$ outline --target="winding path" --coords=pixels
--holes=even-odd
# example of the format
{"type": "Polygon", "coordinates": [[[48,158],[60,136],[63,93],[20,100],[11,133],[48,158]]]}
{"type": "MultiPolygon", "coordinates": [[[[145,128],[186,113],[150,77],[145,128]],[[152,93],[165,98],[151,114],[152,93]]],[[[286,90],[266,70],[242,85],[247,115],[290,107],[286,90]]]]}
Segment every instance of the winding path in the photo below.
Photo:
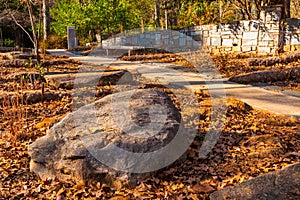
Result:
{"type": "Polygon", "coordinates": [[[194,72],[189,72],[173,70],[174,66],[173,64],[161,63],[149,63],[145,64],[137,62],[120,61],[112,57],[100,56],[79,56],[63,50],[48,50],[51,54],[58,55],[67,55],[74,59],[78,59],[86,63],[102,66],[112,65],[116,68],[125,69],[129,71],[133,70],[139,73],[142,77],[153,80],[156,80],[165,84],[178,84],[180,85],[185,84],[185,86],[195,90],[200,88],[207,89],[217,95],[223,96],[225,90],[226,97],[233,97],[239,99],[248,104],[256,108],[269,111],[280,115],[293,116],[300,119],[300,98],[298,97],[289,95],[285,93],[266,90],[264,88],[247,85],[239,84],[227,81],[227,79],[221,79],[204,77],[194,72]]]}

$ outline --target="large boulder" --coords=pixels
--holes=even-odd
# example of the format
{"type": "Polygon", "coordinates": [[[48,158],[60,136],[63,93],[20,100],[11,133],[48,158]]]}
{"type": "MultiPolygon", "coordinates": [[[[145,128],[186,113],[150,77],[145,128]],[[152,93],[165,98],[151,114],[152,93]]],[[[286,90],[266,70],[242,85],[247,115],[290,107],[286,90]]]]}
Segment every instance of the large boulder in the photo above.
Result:
{"type": "Polygon", "coordinates": [[[176,143],[172,141],[182,132],[181,120],[181,116],[166,93],[157,90],[149,89],[139,89],[123,92],[115,93],[107,96],[91,104],[82,107],[74,112],[69,114],[61,121],[50,129],[46,136],[38,139],[29,146],[29,154],[31,158],[30,166],[32,171],[39,175],[42,179],[53,178],[55,177],[61,180],[72,179],[86,182],[92,179],[101,179],[108,176],[111,178],[122,178],[128,181],[132,176],[136,180],[136,175],[144,177],[152,171],[157,170],[170,164],[185,153],[180,149],[180,144],[188,144],[182,139],[176,143]],[[172,145],[177,145],[177,148],[171,148],[172,145]]]}

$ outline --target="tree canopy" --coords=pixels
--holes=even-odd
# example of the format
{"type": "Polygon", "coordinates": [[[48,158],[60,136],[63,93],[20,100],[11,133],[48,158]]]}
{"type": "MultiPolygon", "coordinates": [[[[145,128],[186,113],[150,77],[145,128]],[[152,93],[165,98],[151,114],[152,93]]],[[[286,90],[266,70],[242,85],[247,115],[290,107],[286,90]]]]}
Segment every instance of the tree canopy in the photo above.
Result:
{"type": "Polygon", "coordinates": [[[84,1],[72,0],[58,0],[55,5],[51,10],[51,14],[53,19],[52,24],[52,30],[57,34],[61,36],[66,35],[66,26],[75,26],[77,31],[78,35],[83,37],[88,35],[89,31],[94,31],[99,30],[107,34],[137,27],[139,24],[138,12],[135,12],[134,7],[128,1],[124,0],[88,0],[84,1]]]}
{"type": "MultiPolygon", "coordinates": [[[[34,19],[36,23],[41,18],[40,11],[42,9],[41,2],[48,2],[50,9],[51,17],[51,32],[61,37],[66,35],[67,31],[67,26],[75,26],[77,31],[77,36],[86,42],[93,41],[96,32],[106,35],[110,35],[114,33],[118,33],[128,29],[148,27],[160,27],[174,29],[212,23],[226,22],[245,19],[246,20],[259,18],[260,13],[265,6],[279,4],[284,5],[283,13],[285,17],[290,17],[290,11],[292,11],[292,16],[297,16],[297,4],[299,7],[299,0],[260,0],[256,1],[250,0],[154,0],[44,0],[34,1],[33,8],[34,19]]],[[[27,14],[26,6],[19,1],[11,0],[4,0],[0,6],[0,24],[2,16],[6,15],[5,10],[16,11],[27,14]]],[[[30,18],[18,19],[21,25],[30,22],[30,18]]],[[[44,18],[49,18],[50,16],[44,15],[44,18]]]]}

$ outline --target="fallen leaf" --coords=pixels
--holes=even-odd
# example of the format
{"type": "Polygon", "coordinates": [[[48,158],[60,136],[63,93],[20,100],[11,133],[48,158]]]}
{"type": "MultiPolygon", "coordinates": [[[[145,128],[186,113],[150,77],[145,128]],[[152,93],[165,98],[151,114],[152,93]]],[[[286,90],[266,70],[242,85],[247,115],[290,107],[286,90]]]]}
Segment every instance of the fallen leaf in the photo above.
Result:
{"type": "Polygon", "coordinates": [[[193,192],[194,191],[196,193],[208,193],[216,189],[214,189],[214,188],[207,184],[197,184],[195,185],[191,188],[193,192]]]}

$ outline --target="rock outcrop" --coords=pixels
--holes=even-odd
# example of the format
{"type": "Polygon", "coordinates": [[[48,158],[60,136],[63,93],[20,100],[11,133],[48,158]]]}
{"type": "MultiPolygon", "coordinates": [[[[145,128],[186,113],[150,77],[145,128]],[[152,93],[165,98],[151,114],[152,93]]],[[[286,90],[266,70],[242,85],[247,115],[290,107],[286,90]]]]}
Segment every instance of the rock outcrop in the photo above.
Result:
{"type": "Polygon", "coordinates": [[[299,66],[294,68],[290,68],[278,70],[262,71],[244,74],[239,75],[231,77],[229,80],[230,81],[244,84],[259,83],[264,83],[280,81],[293,80],[298,80],[300,76],[300,70],[299,66]]]}
{"type": "Polygon", "coordinates": [[[236,185],[232,187],[227,187],[219,191],[214,192],[210,197],[211,200],[235,199],[238,200],[278,200],[299,199],[300,195],[300,163],[290,166],[278,171],[265,174],[249,180],[240,184],[236,185]]]}
{"type": "MultiPolygon", "coordinates": [[[[71,179],[77,181],[88,181],[92,179],[103,179],[103,177],[120,178],[127,180],[134,174],[144,175],[163,166],[167,166],[177,159],[176,154],[182,155],[180,148],[180,144],[171,151],[169,150],[163,153],[164,148],[176,137],[181,130],[181,116],[166,93],[157,90],[149,89],[139,89],[123,92],[115,93],[107,96],[91,104],[82,107],[74,112],[69,114],[62,120],[48,131],[47,135],[38,139],[29,146],[29,154],[31,158],[30,166],[32,171],[36,173],[43,179],[56,177],[61,180],[71,179]]],[[[184,144],[184,139],[179,142],[184,144]]]]}

